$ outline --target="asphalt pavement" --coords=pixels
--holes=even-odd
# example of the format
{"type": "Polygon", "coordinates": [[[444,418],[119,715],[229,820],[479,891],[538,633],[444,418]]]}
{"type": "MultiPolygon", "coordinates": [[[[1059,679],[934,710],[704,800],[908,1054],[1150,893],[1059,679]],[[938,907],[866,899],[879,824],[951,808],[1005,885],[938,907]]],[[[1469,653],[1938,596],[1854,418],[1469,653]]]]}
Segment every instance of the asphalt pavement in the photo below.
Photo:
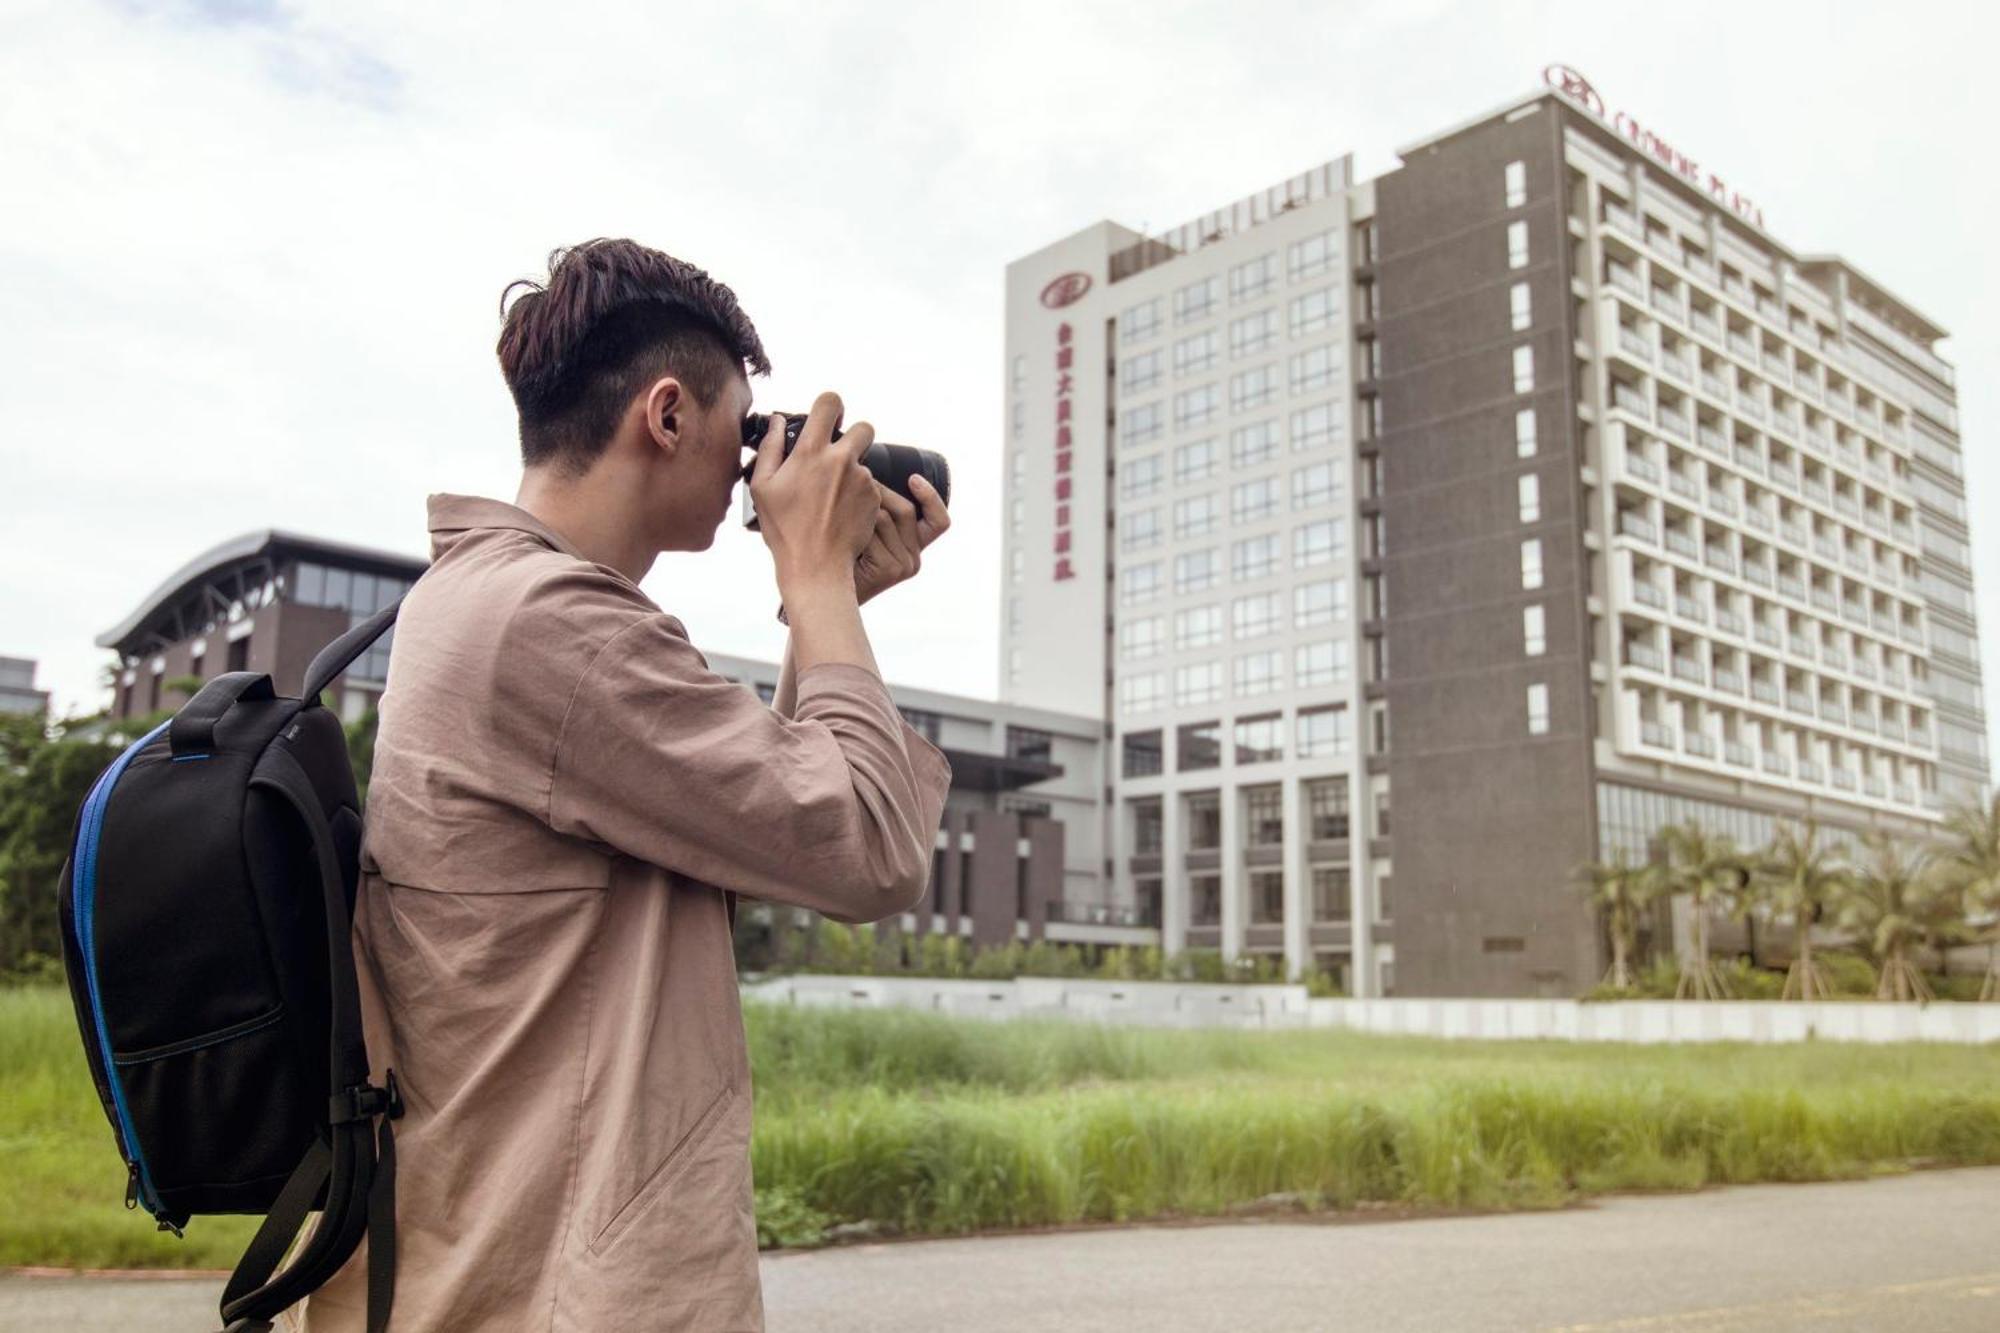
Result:
{"type": "MultiPolygon", "coordinates": [[[[1747,1187],[1686,1195],[1611,1198],[1560,1212],[1386,1221],[1276,1222],[1130,1228],[858,1246],[764,1257],[768,1333],[1000,1333],[1039,1328],[1078,1333],[1239,1333],[1243,1330],[1538,1331],[1545,1333],[1731,1333],[1737,1330],[1917,1330],[1946,1333],[2000,1330],[2000,1168],[1919,1173],[1858,1183],[1747,1187]]],[[[0,1330],[212,1330],[216,1280],[0,1277],[0,1330]]]]}

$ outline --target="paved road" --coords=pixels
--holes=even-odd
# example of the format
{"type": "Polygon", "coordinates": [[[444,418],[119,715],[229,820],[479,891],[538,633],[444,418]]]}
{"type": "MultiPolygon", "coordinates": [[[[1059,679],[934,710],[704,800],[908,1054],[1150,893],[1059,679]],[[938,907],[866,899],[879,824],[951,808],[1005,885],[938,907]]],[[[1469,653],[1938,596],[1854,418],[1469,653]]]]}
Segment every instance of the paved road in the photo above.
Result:
{"type": "MultiPolygon", "coordinates": [[[[1011,1333],[1027,1327],[1074,1333],[1240,1333],[1241,1329],[1351,1331],[1536,1330],[1566,1333],[1734,1333],[1738,1330],[1918,1330],[1941,1333],[2000,1329],[2000,1168],[1926,1173],[1859,1184],[1751,1187],[1696,1195],[1614,1199],[1559,1213],[1348,1224],[1253,1223],[865,1246],[765,1258],[769,1333],[1011,1333]]],[[[83,1333],[212,1328],[213,1281],[0,1278],[0,1330],[72,1330],[83,1333]]]]}

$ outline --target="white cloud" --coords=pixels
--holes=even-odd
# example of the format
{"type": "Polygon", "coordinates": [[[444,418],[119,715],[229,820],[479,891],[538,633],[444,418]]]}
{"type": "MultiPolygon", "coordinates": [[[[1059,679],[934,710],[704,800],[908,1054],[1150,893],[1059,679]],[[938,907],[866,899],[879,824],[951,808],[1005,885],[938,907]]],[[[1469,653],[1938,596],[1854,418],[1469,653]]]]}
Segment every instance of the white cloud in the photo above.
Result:
{"type": "MultiPolygon", "coordinates": [[[[1547,60],[1568,60],[1672,140],[1762,200],[1773,231],[1800,249],[1839,251],[1955,331],[1975,506],[1995,485],[1982,437],[2000,405],[1984,372],[1996,353],[1992,173],[1971,167],[1994,112],[1986,10],[1958,6],[1716,5],[1507,4],[785,5],[206,3],[87,5],[52,0],[15,14],[0,45],[0,127],[8,204],[0,213],[0,533],[0,651],[37,655],[65,704],[91,703],[102,656],[90,641],[180,562],[216,540],[266,525],[421,551],[423,494],[440,488],[512,495],[512,416],[491,357],[499,290],[561,242],[626,233],[701,263],[736,288],[778,365],[759,401],[800,405],[830,385],[884,435],[948,452],[958,481],[957,529],[918,582],[870,610],[880,658],[892,679],[978,694],[995,687],[1003,266],[1100,216],[1163,228],[1352,148],[1366,173],[1392,166],[1394,148],[1528,89],[1547,60]]],[[[712,648],[775,654],[768,567],[755,537],[731,530],[711,555],[663,559],[647,588],[712,648]]],[[[1992,576],[2000,524],[1979,533],[1981,573],[1992,576]]]]}

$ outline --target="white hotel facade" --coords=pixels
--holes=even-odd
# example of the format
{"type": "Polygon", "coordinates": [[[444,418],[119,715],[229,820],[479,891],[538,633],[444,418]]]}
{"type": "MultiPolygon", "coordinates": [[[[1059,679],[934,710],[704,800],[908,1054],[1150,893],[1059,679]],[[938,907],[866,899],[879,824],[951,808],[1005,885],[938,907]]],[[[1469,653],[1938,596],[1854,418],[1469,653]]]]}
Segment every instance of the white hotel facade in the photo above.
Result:
{"type": "Polygon", "coordinates": [[[1577,864],[1620,848],[1641,853],[1660,824],[1691,817],[1754,844],[1783,820],[1812,815],[1842,837],[1877,829],[1922,835],[1951,802],[1981,798],[1988,773],[1953,370],[1932,348],[1944,332],[1845,260],[1789,250],[1750,205],[1563,70],[1550,88],[1403,150],[1399,169],[1360,183],[1340,158],[1159,237],[1103,221],[1015,262],[1007,272],[1002,698],[1104,720],[1107,735],[1106,902],[1157,910],[1162,947],[1265,953],[1331,970],[1355,993],[1576,993],[1601,969],[1602,945],[1569,880],[1577,864]]]}

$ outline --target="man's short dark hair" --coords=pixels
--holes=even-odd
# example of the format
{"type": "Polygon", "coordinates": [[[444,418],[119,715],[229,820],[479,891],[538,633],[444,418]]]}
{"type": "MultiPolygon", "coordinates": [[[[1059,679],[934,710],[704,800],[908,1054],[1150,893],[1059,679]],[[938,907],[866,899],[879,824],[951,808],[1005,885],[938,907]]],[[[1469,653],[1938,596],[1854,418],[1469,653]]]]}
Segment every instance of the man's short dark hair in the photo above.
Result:
{"type": "Polygon", "coordinates": [[[502,292],[503,326],[497,348],[501,369],[518,408],[523,461],[530,466],[554,462],[577,474],[588,469],[606,445],[633,396],[662,375],[674,375],[704,406],[712,404],[736,374],[768,374],[770,366],[758,335],[730,289],[695,266],[627,239],[595,239],[551,253],[546,283],[520,280],[502,292]]]}

